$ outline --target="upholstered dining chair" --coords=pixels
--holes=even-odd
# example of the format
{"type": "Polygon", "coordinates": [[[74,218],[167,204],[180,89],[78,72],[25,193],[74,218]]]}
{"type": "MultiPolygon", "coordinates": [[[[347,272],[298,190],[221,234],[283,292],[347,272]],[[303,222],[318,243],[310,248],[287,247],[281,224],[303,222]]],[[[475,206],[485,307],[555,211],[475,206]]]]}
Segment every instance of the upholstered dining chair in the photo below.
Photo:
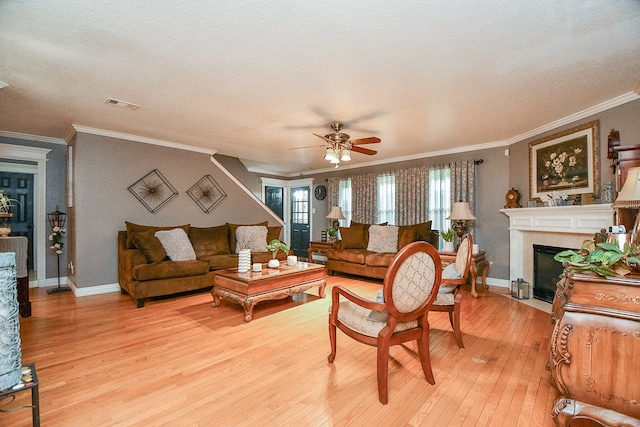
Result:
{"type": "Polygon", "coordinates": [[[329,316],[329,334],[331,345],[331,352],[328,358],[329,363],[333,363],[336,356],[336,329],[339,329],[348,336],[362,343],[377,347],[377,377],[379,401],[385,405],[388,401],[388,363],[390,346],[417,340],[418,352],[423,372],[427,381],[431,384],[436,383],[432,372],[429,351],[429,334],[428,311],[438,292],[442,271],[440,256],[433,246],[425,242],[414,242],[399,250],[388,269],[383,283],[381,303],[365,299],[338,285],[332,289],[332,304],[329,316]]]}
{"type": "Polygon", "coordinates": [[[437,297],[429,311],[448,312],[450,321],[458,347],[464,348],[462,337],[460,322],[460,315],[462,295],[459,291],[461,286],[467,283],[471,264],[472,254],[473,240],[471,235],[466,235],[463,239],[457,251],[455,262],[447,266],[443,269],[441,283],[437,297]]]}

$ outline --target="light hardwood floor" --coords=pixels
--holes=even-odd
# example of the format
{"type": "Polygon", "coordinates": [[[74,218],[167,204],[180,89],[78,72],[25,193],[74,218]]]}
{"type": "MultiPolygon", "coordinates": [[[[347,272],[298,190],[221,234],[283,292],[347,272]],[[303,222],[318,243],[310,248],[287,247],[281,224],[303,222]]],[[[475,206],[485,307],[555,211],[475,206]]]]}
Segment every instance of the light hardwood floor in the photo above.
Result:
{"type": "MultiPolygon", "coordinates": [[[[147,301],[144,308],[137,310],[131,297],[117,293],[77,298],[70,294],[47,294],[45,289],[32,289],[33,317],[21,320],[23,363],[35,363],[40,381],[41,418],[43,426],[350,426],[554,426],[550,413],[557,391],[550,383],[550,372],[545,370],[552,328],[548,314],[504,296],[485,291],[475,300],[465,288],[461,316],[465,350],[458,350],[445,313],[431,313],[431,358],[436,384],[428,385],[422,373],[414,344],[392,347],[389,371],[389,405],[380,405],[376,391],[376,349],[357,343],[338,331],[338,350],[335,364],[328,364],[329,343],[327,321],[330,298],[321,299],[313,293],[286,300],[258,303],[251,323],[244,323],[241,306],[223,301],[220,308],[212,308],[210,292],[147,301]]],[[[340,284],[373,299],[381,284],[343,277],[327,277],[329,287],[340,284]]],[[[30,426],[31,412],[27,409],[0,415],[0,426],[30,426]]],[[[12,404],[29,404],[29,396],[26,392],[12,404]]]]}

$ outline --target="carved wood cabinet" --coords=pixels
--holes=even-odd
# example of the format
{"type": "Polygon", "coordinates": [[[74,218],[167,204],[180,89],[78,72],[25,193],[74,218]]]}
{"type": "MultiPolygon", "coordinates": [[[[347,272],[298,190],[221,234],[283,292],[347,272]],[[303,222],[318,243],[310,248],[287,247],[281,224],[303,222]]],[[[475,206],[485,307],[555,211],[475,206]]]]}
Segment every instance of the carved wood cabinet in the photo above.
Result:
{"type": "Polygon", "coordinates": [[[573,419],[592,420],[608,426],[640,426],[640,280],[621,278],[606,278],[577,274],[565,270],[558,284],[552,310],[552,320],[555,324],[552,337],[550,367],[552,371],[552,380],[560,392],[560,397],[556,400],[553,415],[557,426],[567,426],[573,419]]]}

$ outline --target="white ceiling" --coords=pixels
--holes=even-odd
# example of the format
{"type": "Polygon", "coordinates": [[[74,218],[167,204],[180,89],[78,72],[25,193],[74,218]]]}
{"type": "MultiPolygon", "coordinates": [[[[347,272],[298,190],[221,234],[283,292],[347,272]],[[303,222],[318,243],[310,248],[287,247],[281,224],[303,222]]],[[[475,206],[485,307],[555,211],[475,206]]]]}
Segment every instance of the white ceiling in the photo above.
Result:
{"type": "Polygon", "coordinates": [[[322,141],[311,133],[328,134],[330,121],[340,120],[353,138],[379,136],[383,143],[365,146],[379,151],[372,157],[354,153],[351,165],[442,153],[478,147],[501,146],[585,114],[638,98],[640,70],[640,0],[460,1],[333,1],[169,0],[142,2],[127,0],[0,0],[0,80],[10,85],[0,90],[0,130],[4,135],[25,134],[54,138],[67,138],[72,125],[190,146],[242,159],[251,170],[290,176],[330,167],[323,157],[322,141]],[[104,104],[107,96],[141,105],[136,112],[104,104]]]}

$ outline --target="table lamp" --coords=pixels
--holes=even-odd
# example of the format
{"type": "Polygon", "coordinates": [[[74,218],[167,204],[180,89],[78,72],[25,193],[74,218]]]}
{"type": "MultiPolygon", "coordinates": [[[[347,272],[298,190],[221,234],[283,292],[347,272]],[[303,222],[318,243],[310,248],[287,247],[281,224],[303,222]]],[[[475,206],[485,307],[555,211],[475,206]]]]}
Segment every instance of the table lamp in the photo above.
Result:
{"type": "Polygon", "coordinates": [[[476,217],[472,213],[470,209],[469,202],[464,202],[460,201],[458,202],[454,202],[451,213],[446,219],[452,221],[452,227],[456,232],[459,238],[462,238],[466,232],[468,227],[468,221],[476,220],[476,217]]]}
{"type": "Polygon", "coordinates": [[[332,206],[332,207],[326,218],[331,220],[331,227],[333,228],[337,228],[339,224],[339,220],[344,219],[346,219],[345,218],[340,207],[338,206],[332,206]]]}
{"type": "MultiPolygon", "coordinates": [[[[626,180],[622,188],[613,204],[613,208],[621,208],[640,209],[640,167],[636,167],[628,170],[626,180]]],[[[638,246],[640,243],[640,215],[636,215],[636,219],[631,234],[631,244],[638,246]]]]}

